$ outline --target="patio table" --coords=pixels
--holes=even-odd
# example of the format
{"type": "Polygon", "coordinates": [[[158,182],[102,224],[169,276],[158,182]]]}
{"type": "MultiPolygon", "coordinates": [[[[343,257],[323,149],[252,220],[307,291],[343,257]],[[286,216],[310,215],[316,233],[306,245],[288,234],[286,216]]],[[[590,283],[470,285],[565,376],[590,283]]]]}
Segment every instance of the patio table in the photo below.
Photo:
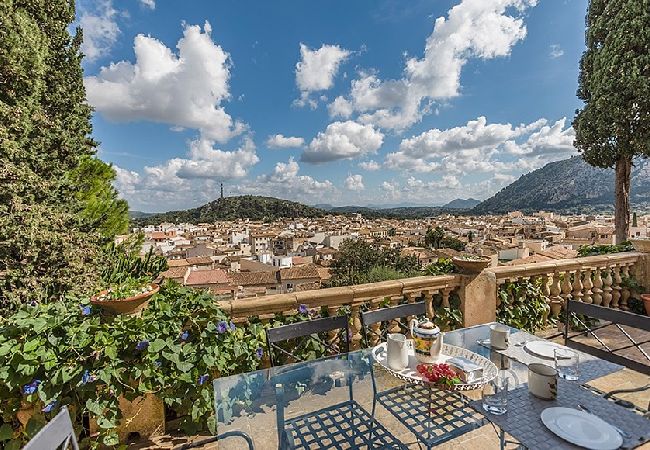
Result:
{"type": "MultiPolygon", "coordinates": [[[[365,416],[346,421],[326,414],[329,407],[347,399],[351,391],[355,401],[367,412],[372,411],[374,397],[373,382],[378,386],[389,386],[393,392],[410,388],[407,383],[394,377],[373,363],[370,348],[339,356],[276,367],[214,380],[218,432],[243,431],[252,437],[256,449],[278,449],[277,421],[279,412],[287,419],[307,413],[316,413],[320,418],[318,423],[306,422],[299,425],[309,428],[317,438],[311,441],[302,442],[300,448],[323,448],[336,443],[336,435],[326,427],[363,427],[365,416]],[[277,385],[283,385],[283,408],[278,408],[276,390],[277,385]]],[[[587,406],[603,419],[631,434],[624,442],[624,447],[632,448],[650,440],[650,420],[605,399],[581,385],[586,382],[620,370],[621,366],[590,357],[581,371],[580,382],[560,382],[558,401],[543,401],[534,399],[527,391],[527,361],[519,353],[499,352],[482,346],[478,341],[489,337],[489,324],[444,333],[444,343],[466,348],[490,359],[508,371],[508,375],[517,381],[518,387],[509,392],[508,412],[500,417],[483,412],[478,391],[437,395],[439,404],[433,406],[450,408],[449,415],[453,417],[454,407],[463,414],[455,413],[460,426],[447,426],[452,422],[442,424],[444,438],[439,434],[433,437],[441,442],[456,437],[491,421],[499,429],[503,444],[505,433],[511,436],[524,448],[578,448],[552,434],[542,423],[539,414],[546,407],[560,406],[577,407],[578,403],[587,406]]],[[[388,413],[378,402],[374,416],[386,431],[407,448],[419,448],[418,440],[428,446],[425,437],[426,425],[410,413],[413,405],[403,405],[399,419],[388,413]]],[[[514,328],[510,330],[515,343],[538,338],[514,328]]],[[[228,449],[247,448],[235,442],[228,441],[228,449]]],[[[396,406],[400,406],[400,395],[394,395],[389,398],[396,406]]]]}

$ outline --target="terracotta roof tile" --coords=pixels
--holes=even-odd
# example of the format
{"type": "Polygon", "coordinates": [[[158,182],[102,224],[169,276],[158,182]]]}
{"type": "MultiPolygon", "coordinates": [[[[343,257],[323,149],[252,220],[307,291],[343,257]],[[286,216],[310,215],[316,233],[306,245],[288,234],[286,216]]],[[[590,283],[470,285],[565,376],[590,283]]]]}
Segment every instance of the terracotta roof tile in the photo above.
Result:
{"type": "Polygon", "coordinates": [[[211,269],[209,270],[192,270],[185,281],[185,285],[196,285],[219,284],[229,284],[230,280],[228,278],[227,273],[220,269],[211,269]]]}
{"type": "Polygon", "coordinates": [[[240,272],[238,273],[231,273],[230,276],[233,284],[239,286],[250,286],[273,285],[277,284],[276,272],[240,272]]]}
{"type": "Polygon", "coordinates": [[[285,280],[302,279],[313,278],[320,279],[320,276],[317,270],[315,265],[309,264],[305,265],[288,268],[280,269],[280,279],[285,280]]]}

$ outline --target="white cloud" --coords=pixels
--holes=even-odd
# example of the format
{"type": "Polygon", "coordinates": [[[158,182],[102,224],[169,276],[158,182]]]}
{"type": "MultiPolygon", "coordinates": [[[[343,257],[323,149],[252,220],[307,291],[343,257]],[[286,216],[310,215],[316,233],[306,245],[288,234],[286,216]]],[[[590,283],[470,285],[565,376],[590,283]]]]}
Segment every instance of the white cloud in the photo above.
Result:
{"type": "Polygon", "coordinates": [[[175,175],[181,178],[212,178],[225,179],[240,178],[246,176],[249,169],[259,161],[255,151],[255,146],[253,142],[250,138],[245,138],[241,147],[235,151],[223,151],[218,149],[214,149],[214,142],[207,140],[195,140],[190,143],[190,159],[176,159],[171,161],[181,161],[175,175]]]}
{"type": "Polygon", "coordinates": [[[559,45],[555,44],[554,44],[550,46],[549,56],[554,59],[560,57],[564,55],[564,51],[559,45]]]}
{"type": "Polygon", "coordinates": [[[84,78],[88,99],[95,109],[109,120],[118,121],[130,121],[145,120],[169,124],[174,127],[199,129],[202,139],[223,142],[239,134],[245,129],[245,125],[232,119],[225,111],[221,103],[229,98],[230,56],[211,37],[211,26],[207,21],[202,32],[201,26],[185,26],[183,36],[177,43],[178,55],[154,37],[139,35],[134,40],[135,63],[121,61],[102,68],[98,75],[84,78]]]}
{"type": "Polygon", "coordinates": [[[538,0],[464,0],[449,11],[447,16],[436,19],[434,29],[426,42],[424,55],[421,59],[411,58],[406,61],[403,78],[383,81],[373,72],[362,72],[357,80],[353,80],[348,98],[338,97],[328,106],[331,116],[351,117],[351,109],[359,113],[358,120],[363,123],[371,123],[383,128],[402,130],[410,126],[431,110],[432,102],[445,100],[459,95],[461,71],[470,58],[487,59],[508,56],[513,46],[526,36],[526,28],[520,16],[524,10],[536,4],[538,0]]]}
{"type": "Polygon", "coordinates": [[[340,159],[348,159],[375,152],[381,147],[384,135],[371,125],[363,125],[350,120],[345,122],[334,122],[328,125],[324,132],[319,132],[317,136],[311,141],[308,148],[302,155],[301,159],[306,162],[317,163],[332,161],[340,159]]]}
{"type": "Polygon", "coordinates": [[[121,198],[134,194],[136,191],[137,186],[140,182],[140,176],[137,172],[125,169],[114,165],[113,167],[116,172],[116,177],[114,183],[115,188],[117,189],[119,193],[121,198]]]}
{"type": "Polygon", "coordinates": [[[140,0],[140,3],[144,6],[152,10],[154,10],[156,6],[155,0],[140,0]]]}
{"type": "Polygon", "coordinates": [[[253,181],[247,181],[239,184],[235,189],[236,193],[243,194],[264,195],[292,199],[309,203],[331,201],[333,197],[337,196],[338,192],[331,181],[327,180],[321,181],[317,180],[310,176],[299,174],[300,168],[299,164],[291,157],[286,163],[282,162],[278,162],[271,173],[259,176],[253,181]]]}
{"type": "Polygon", "coordinates": [[[367,171],[375,171],[380,170],[381,166],[379,163],[373,160],[367,160],[369,161],[364,161],[359,163],[358,166],[363,169],[367,171]]]}
{"type": "Polygon", "coordinates": [[[403,139],[397,152],[389,153],[386,157],[384,165],[388,168],[409,172],[429,173],[434,172],[442,172],[456,175],[460,174],[532,170],[550,161],[565,158],[575,153],[573,142],[575,134],[571,127],[566,127],[566,119],[563,118],[550,125],[543,119],[515,127],[510,124],[488,124],[485,117],[480,117],[464,125],[444,130],[432,129],[410,138],[403,139]]]}
{"type": "Polygon", "coordinates": [[[294,102],[298,106],[310,105],[314,109],[317,105],[316,100],[310,99],[309,95],[313,92],[321,91],[330,89],[334,83],[334,79],[342,62],[348,58],[351,52],[336,45],[322,45],[318,50],[312,50],[301,42],[300,47],[301,60],[296,65],[296,84],[301,93],[301,97],[294,102]]]}
{"type": "Polygon", "coordinates": [[[78,6],[79,10],[79,14],[78,25],[83,29],[83,41],[81,49],[85,56],[85,60],[92,62],[108,54],[117,40],[120,33],[119,27],[117,23],[118,11],[113,7],[112,0],[98,0],[93,2],[88,1],[80,2],[78,6]]]}
{"type": "Polygon", "coordinates": [[[266,143],[269,148],[298,148],[303,147],[305,143],[304,138],[300,137],[287,137],[281,134],[276,134],[268,137],[266,143]]]}
{"type": "Polygon", "coordinates": [[[365,189],[363,182],[363,176],[358,174],[354,175],[350,174],[346,179],[344,184],[346,189],[353,191],[361,191],[365,189]]]}
{"type": "Polygon", "coordinates": [[[384,191],[385,196],[390,200],[396,200],[401,198],[400,186],[398,182],[390,181],[383,181],[380,186],[381,190],[384,191]]]}

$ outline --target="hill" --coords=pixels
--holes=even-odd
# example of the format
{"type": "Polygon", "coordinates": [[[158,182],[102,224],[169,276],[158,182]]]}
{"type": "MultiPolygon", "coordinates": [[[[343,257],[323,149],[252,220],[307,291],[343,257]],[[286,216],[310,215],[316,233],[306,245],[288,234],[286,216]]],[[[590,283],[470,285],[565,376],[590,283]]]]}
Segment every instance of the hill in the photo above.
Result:
{"type": "Polygon", "coordinates": [[[172,211],[140,218],[133,220],[139,224],[158,224],[164,222],[208,223],[223,220],[234,220],[246,218],[253,220],[273,220],[283,218],[291,218],[304,217],[309,218],[322,217],[328,213],[323,210],[295,202],[276,198],[246,195],[237,197],[229,197],[218,199],[199,207],[182,211],[172,211]]]}
{"type": "Polygon", "coordinates": [[[478,205],[482,201],[471,198],[465,199],[459,198],[451,201],[443,206],[442,208],[451,209],[469,209],[473,208],[478,205]]]}
{"type": "MultiPolygon", "coordinates": [[[[550,163],[541,168],[524,175],[492,197],[479,204],[470,211],[475,214],[503,213],[516,210],[531,212],[542,210],[561,212],[584,213],[613,211],[615,189],[613,169],[602,169],[589,166],[579,155],[569,159],[550,163]]],[[[634,208],[645,210],[650,209],[650,163],[645,159],[636,160],[632,171],[631,186],[631,203],[634,208]]]]}

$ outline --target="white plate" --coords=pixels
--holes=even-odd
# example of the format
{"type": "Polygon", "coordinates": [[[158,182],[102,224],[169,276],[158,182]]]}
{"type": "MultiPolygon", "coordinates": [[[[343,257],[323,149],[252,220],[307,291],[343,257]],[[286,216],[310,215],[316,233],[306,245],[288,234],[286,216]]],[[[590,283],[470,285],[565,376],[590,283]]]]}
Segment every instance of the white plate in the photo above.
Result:
{"type": "Polygon", "coordinates": [[[598,417],[576,409],[560,407],[552,407],[544,410],[541,414],[541,420],[547,428],[558,436],[576,445],[593,450],[613,450],[618,448],[623,444],[623,439],[619,433],[609,424],[598,417]]]}
{"type": "Polygon", "coordinates": [[[554,359],[554,349],[564,349],[565,347],[555,343],[543,340],[535,340],[528,342],[524,345],[524,348],[534,355],[549,359],[554,359]]]}

